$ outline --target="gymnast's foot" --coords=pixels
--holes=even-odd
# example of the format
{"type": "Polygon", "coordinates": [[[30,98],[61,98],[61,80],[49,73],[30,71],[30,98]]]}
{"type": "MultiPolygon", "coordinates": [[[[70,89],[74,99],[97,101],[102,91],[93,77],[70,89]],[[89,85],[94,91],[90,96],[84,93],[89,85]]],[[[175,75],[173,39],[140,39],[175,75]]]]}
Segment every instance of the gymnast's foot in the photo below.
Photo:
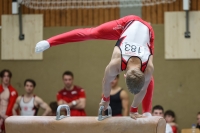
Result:
{"type": "Polygon", "coordinates": [[[142,114],[144,115],[143,116],[147,117],[151,117],[152,116],[151,113],[147,112],[142,114]]]}
{"type": "Polygon", "coordinates": [[[40,53],[44,51],[49,48],[50,48],[50,45],[48,41],[44,40],[42,41],[41,41],[36,44],[35,51],[36,53],[40,53]]]}

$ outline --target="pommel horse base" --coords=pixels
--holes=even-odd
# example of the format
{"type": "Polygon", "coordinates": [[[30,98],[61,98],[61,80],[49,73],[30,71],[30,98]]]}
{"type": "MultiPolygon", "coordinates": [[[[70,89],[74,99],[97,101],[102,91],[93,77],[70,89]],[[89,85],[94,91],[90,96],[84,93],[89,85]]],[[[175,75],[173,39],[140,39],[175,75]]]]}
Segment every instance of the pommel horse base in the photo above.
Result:
{"type": "MultiPolygon", "coordinates": [[[[102,116],[101,112],[102,114],[103,107],[100,107],[99,112],[99,116],[97,117],[70,117],[70,110],[68,106],[66,105],[60,105],[57,110],[57,114],[56,118],[53,116],[12,116],[6,119],[5,124],[6,129],[6,133],[165,133],[166,123],[164,119],[160,117],[139,118],[135,120],[129,117],[111,117],[111,114],[107,116],[102,116]],[[67,116],[60,116],[60,109],[64,107],[67,109],[67,116]]],[[[111,113],[111,108],[109,106],[109,113],[111,113]]]]}

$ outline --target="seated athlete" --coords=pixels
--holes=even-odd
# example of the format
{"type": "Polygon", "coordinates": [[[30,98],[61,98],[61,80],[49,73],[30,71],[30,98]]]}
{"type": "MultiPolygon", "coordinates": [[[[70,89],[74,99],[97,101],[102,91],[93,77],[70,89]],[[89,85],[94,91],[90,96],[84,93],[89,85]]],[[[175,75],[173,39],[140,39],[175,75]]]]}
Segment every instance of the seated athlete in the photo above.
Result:
{"type": "Polygon", "coordinates": [[[31,79],[26,79],[24,83],[24,85],[26,93],[23,95],[22,96],[18,96],[18,97],[14,106],[13,111],[13,115],[17,115],[17,114],[16,110],[20,109],[20,115],[23,116],[37,116],[37,115],[39,108],[40,107],[45,110],[43,114],[43,116],[49,115],[51,112],[51,110],[47,103],[46,103],[39,97],[33,94],[34,89],[36,85],[35,81],[31,79]]]}
{"type": "Polygon", "coordinates": [[[110,99],[111,83],[115,78],[121,71],[126,71],[125,78],[127,86],[131,93],[135,94],[133,102],[130,109],[130,116],[135,119],[143,116],[138,113],[138,105],[142,102],[143,106],[143,110],[144,116],[150,116],[151,108],[152,97],[154,85],[154,81],[152,76],[154,68],[153,64],[154,40],[154,32],[152,28],[149,23],[144,21],[139,16],[130,15],[120,19],[108,22],[96,27],[90,28],[86,28],[73,30],[50,38],[49,39],[38,42],[35,48],[36,53],[42,52],[48,48],[62,44],[81,41],[97,39],[114,40],[118,40],[115,46],[110,63],[106,67],[104,76],[103,81],[103,86],[102,88],[103,92],[103,96],[100,105],[103,105],[105,110],[106,110],[109,104],[110,99]]]}
{"type": "Polygon", "coordinates": [[[178,133],[178,125],[176,123],[176,116],[174,112],[175,111],[169,110],[168,110],[164,113],[164,117],[167,123],[171,126],[173,133],[178,133]]]}

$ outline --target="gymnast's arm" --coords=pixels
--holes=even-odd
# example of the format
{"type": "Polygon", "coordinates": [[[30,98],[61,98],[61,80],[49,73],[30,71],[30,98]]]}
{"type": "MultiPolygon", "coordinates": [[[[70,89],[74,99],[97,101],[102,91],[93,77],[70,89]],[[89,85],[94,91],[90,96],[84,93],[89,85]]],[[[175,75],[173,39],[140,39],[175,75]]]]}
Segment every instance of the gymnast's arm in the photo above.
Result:
{"type": "MultiPolygon", "coordinates": [[[[119,69],[119,60],[118,58],[116,59],[112,59],[108,65],[107,66],[105,70],[103,81],[103,86],[102,91],[103,89],[103,94],[105,97],[109,97],[110,95],[111,90],[112,86],[111,88],[111,83],[116,77],[119,73],[120,72],[119,69]]],[[[120,61],[121,63],[121,60],[120,61]]]]}
{"type": "Polygon", "coordinates": [[[35,52],[39,53],[49,48],[49,47],[56,46],[62,44],[73,42],[78,42],[82,41],[98,39],[113,40],[118,40],[120,36],[121,32],[121,31],[114,30],[113,28],[117,26],[119,24],[115,21],[117,20],[114,20],[100,25],[100,26],[89,28],[83,28],[77,29],[54,36],[46,40],[38,42],[36,45],[35,52]]]}
{"type": "Polygon", "coordinates": [[[138,107],[140,103],[141,103],[144,98],[145,95],[147,91],[148,86],[151,80],[152,75],[154,70],[153,61],[153,55],[152,55],[149,60],[147,67],[144,74],[145,74],[145,83],[142,89],[139,93],[134,96],[134,98],[133,102],[131,106],[134,107],[138,107]]]}
{"type": "Polygon", "coordinates": [[[100,106],[104,106],[104,111],[106,110],[109,105],[110,99],[109,101],[111,89],[111,83],[116,77],[120,72],[119,67],[120,65],[119,64],[121,63],[121,59],[117,58],[114,59],[113,58],[107,66],[105,70],[104,76],[102,84],[103,97],[100,103],[100,106]],[[108,100],[103,100],[106,99],[108,100]]]}
{"type": "Polygon", "coordinates": [[[42,116],[46,116],[50,114],[51,113],[51,109],[46,102],[43,101],[40,97],[36,96],[35,99],[35,103],[36,101],[39,106],[40,107],[45,110],[42,116]]]}
{"type": "Polygon", "coordinates": [[[21,99],[21,96],[20,96],[17,98],[12,110],[13,115],[17,115],[17,111],[19,108],[19,103],[21,99]]]}

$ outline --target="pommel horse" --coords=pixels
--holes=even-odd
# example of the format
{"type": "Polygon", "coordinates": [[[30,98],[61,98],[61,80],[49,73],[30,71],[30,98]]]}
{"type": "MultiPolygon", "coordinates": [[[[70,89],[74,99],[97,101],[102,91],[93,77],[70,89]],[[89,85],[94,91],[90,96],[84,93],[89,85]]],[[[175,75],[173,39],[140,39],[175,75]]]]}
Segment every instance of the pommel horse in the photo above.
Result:
{"type": "Polygon", "coordinates": [[[102,106],[99,108],[98,117],[87,116],[85,117],[70,117],[70,110],[69,106],[65,105],[60,105],[57,109],[57,113],[56,118],[53,116],[12,116],[6,119],[5,124],[6,129],[6,133],[165,133],[166,123],[166,121],[161,117],[155,117],[139,118],[135,120],[129,117],[112,117],[112,111],[110,107],[108,109],[108,116],[104,116],[102,115],[104,107],[102,106]],[[60,115],[61,108],[65,108],[67,110],[67,114],[66,116],[60,115]]]}

